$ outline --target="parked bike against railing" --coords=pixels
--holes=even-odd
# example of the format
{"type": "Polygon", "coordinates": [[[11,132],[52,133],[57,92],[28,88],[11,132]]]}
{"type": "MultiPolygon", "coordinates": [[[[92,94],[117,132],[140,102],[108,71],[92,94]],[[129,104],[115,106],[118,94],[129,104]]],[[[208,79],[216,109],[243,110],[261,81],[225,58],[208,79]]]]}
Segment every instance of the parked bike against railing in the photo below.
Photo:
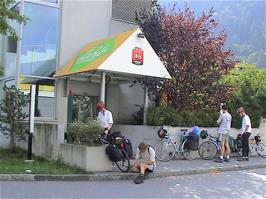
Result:
{"type": "Polygon", "coordinates": [[[161,161],[168,161],[172,159],[178,154],[182,154],[185,159],[190,160],[195,159],[195,156],[192,155],[192,151],[191,149],[187,147],[188,143],[188,139],[189,137],[188,132],[189,134],[188,129],[181,129],[178,133],[177,131],[177,135],[180,135],[180,142],[181,144],[179,145],[170,138],[169,134],[166,130],[161,127],[158,132],[158,136],[162,139],[161,140],[156,142],[155,147],[154,146],[155,150],[156,158],[161,161]]]}
{"type": "Polygon", "coordinates": [[[124,172],[128,172],[130,168],[130,159],[125,149],[125,145],[123,142],[123,138],[119,137],[114,137],[114,139],[113,140],[109,138],[108,141],[105,138],[103,134],[98,134],[98,142],[103,145],[108,145],[107,148],[109,147],[109,148],[113,147],[113,149],[117,150],[117,154],[115,158],[116,160],[113,161],[116,165],[120,171],[124,172]]]}
{"type": "MultiPolygon", "coordinates": [[[[264,158],[266,158],[266,146],[265,144],[261,142],[261,139],[259,133],[250,140],[249,148],[251,155],[252,153],[254,154],[255,152],[260,156],[264,158]]],[[[238,136],[236,148],[237,152],[239,156],[242,156],[242,148],[241,135],[239,134],[238,136]]]]}

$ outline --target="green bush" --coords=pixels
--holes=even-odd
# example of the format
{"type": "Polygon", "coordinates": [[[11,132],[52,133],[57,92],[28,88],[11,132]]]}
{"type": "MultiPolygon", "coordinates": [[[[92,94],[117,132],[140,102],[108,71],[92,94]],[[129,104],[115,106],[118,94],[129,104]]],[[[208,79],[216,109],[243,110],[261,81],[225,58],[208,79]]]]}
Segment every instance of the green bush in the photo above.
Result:
{"type": "Polygon", "coordinates": [[[95,119],[89,119],[84,122],[80,121],[75,121],[70,124],[69,124],[67,132],[67,137],[71,139],[68,140],[77,144],[84,144],[93,145],[95,139],[98,134],[104,131],[101,126],[97,120],[95,119]]]}
{"type": "Polygon", "coordinates": [[[241,128],[241,118],[236,114],[237,109],[241,106],[245,107],[247,112],[250,117],[253,128],[259,127],[262,118],[266,118],[266,70],[264,69],[257,68],[253,65],[245,63],[241,63],[236,65],[236,66],[231,72],[231,73],[223,77],[222,82],[226,84],[236,86],[237,88],[235,95],[228,103],[229,111],[232,115],[233,119],[232,126],[236,128],[241,128]]]}
{"type": "Polygon", "coordinates": [[[195,112],[187,111],[179,111],[169,106],[153,106],[155,107],[150,107],[148,110],[147,120],[149,125],[154,125],[158,126],[162,125],[181,126],[185,126],[187,127],[196,125],[200,126],[209,127],[217,126],[216,121],[218,119],[219,113],[217,112],[207,112],[199,111],[195,112]]]}

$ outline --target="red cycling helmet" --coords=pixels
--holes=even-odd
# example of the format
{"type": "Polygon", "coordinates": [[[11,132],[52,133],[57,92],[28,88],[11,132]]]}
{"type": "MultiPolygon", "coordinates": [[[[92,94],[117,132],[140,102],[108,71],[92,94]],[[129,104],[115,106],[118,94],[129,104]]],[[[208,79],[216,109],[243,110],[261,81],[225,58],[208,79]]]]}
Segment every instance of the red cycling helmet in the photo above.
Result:
{"type": "Polygon", "coordinates": [[[101,111],[105,106],[106,105],[102,102],[98,102],[96,105],[97,110],[101,111]]]}

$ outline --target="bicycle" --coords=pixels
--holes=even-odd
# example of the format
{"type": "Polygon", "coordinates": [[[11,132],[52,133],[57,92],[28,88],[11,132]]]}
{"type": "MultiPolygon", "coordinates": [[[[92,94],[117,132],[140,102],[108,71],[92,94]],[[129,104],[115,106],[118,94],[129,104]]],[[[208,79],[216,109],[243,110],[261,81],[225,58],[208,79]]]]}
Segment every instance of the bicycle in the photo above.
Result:
{"type": "Polygon", "coordinates": [[[114,162],[120,171],[124,172],[125,173],[129,171],[130,167],[130,159],[126,151],[125,150],[125,145],[123,143],[123,138],[119,137],[116,137],[114,143],[109,142],[102,134],[98,134],[98,142],[103,145],[107,145],[112,144],[116,145],[118,147],[122,154],[122,159],[120,161],[114,162]]]}
{"type": "Polygon", "coordinates": [[[219,142],[219,141],[218,137],[215,137],[210,134],[212,133],[208,133],[209,140],[203,142],[199,147],[198,152],[200,157],[205,160],[210,160],[214,158],[218,153],[221,149],[219,142]]]}
{"type": "MultiPolygon", "coordinates": [[[[188,129],[181,129],[180,131],[184,133],[181,133],[181,139],[180,137],[181,144],[179,145],[175,142],[172,141],[168,133],[164,133],[166,134],[162,137],[162,140],[156,142],[155,147],[155,155],[158,160],[163,161],[169,161],[174,158],[174,156],[180,153],[182,154],[185,159],[190,160],[195,159],[195,156],[192,156],[191,150],[187,147],[188,133],[188,129]]],[[[161,131],[168,132],[162,128],[161,127],[161,131]]]]}
{"type": "MultiPolygon", "coordinates": [[[[262,144],[259,133],[257,135],[253,137],[250,141],[249,147],[250,153],[254,153],[255,152],[260,156],[264,158],[266,158],[266,146],[263,142],[262,144]]],[[[236,149],[239,156],[242,156],[242,144],[241,139],[237,139],[237,142],[236,149]]]]}

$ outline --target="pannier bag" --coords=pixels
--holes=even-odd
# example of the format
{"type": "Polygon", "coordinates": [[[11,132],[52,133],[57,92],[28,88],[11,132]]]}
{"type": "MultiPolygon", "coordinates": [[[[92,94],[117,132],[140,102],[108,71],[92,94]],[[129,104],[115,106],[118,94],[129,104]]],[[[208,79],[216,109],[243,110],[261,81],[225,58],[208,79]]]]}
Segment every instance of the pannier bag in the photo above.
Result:
{"type": "Polygon", "coordinates": [[[197,135],[190,135],[188,136],[187,145],[184,147],[191,150],[198,150],[199,142],[199,136],[197,135]]]}
{"type": "Polygon", "coordinates": [[[123,155],[121,151],[118,147],[119,146],[117,146],[113,144],[109,144],[106,148],[106,153],[111,161],[116,162],[120,161],[121,159],[122,161],[123,155]]]}
{"type": "Polygon", "coordinates": [[[124,137],[120,131],[116,131],[118,132],[112,132],[108,137],[108,141],[112,144],[116,144],[117,141],[118,143],[120,139],[119,138],[123,139],[124,137]]]}
{"type": "Polygon", "coordinates": [[[133,152],[132,145],[130,140],[125,138],[123,141],[123,143],[125,146],[125,148],[124,148],[128,155],[128,157],[132,158],[131,157],[133,156],[133,152]]]}
{"type": "Polygon", "coordinates": [[[234,152],[236,152],[236,146],[235,148],[236,144],[236,140],[231,136],[229,136],[229,140],[228,141],[230,149],[234,152]]]}

